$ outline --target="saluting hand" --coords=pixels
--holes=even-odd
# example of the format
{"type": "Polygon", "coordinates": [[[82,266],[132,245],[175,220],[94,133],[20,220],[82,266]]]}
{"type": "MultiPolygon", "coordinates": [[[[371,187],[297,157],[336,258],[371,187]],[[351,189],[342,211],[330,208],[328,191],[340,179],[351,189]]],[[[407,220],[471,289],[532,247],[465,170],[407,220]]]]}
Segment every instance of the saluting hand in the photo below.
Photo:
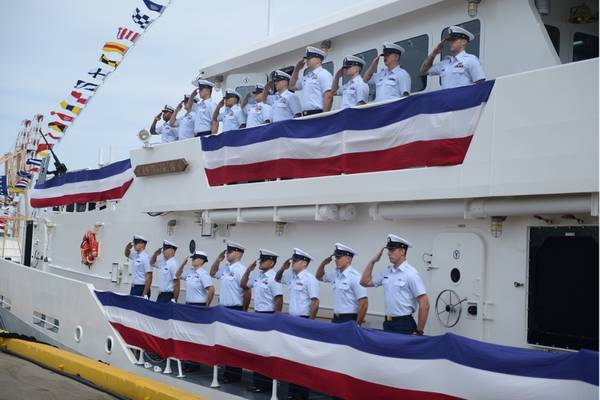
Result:
{"type": "Polygon", "coordinates": [[[329,256],[322,261],[322,264],[325,265],[326,265],[332,262],[333,256],[334,255],[331,255],[329,256]]]}
{"type": "Polygon", "coordinates": [[[161,118],[162,116],[162,111],[153,119],[158,122],[161,118]]]}
{"type": "Polygon", "coordinates": [[[303,59],[301,59],[297,62],[296,67],[298,69],[299,69],[303,68],[305,64],[305,60],[303,59]]]}
{"type": "Polygon", "coordinates": [[[282,268],[283,269],[285,270],[289,268],[291,264],[292,259],[290,259],[292,258],[288,259],[283,263],[282,268]]]}
{"type": "Polygon", "coordinates": [[[379,251],[372,260],[373,264],[374,263],[378,262],[381,258],[385,247],[384,247],[379,250],[379,251]]]}
{"type": "Polygon", "coordinates": [[[223,107],[224,103],[225,105],[225,100],[223,97],[218,104],[218,107],[223,107]]]}
{"type": "Polygon", "coordinates": [[[131,242],[129,242],[126,247],[126,249],[130,250],[133,246],[133,243],[131,242]]]}
{"type": "Polygon", "coordinates": [[[436,46],[433,51],[433,54],[440,54],[442,52],[445,41],[446,40],[441,40],[436,46]]]}
{"type": "Polygon", "coordinates": [[[248,269],[251,271],[253,271],[255,268],[257,264],[257,261],[256,260],[254,261],[249,265],[248,269]]]}
{"type": "Polygon", "coordinates": [[[217,256],[217,260],[220,262],[222,262],[225,258],[225,256],[226,250],[224,250],[217,256]]]}
{"type": "Polygon", "coordinates": [[[339,68],[336,72],[335,76],[338,78],[342,76],[343,72],[343,68],[339,68]]]}
{"type": "Polygon", "coordinates": [[[160,248],[156,250],[154,254],[158,255],[161,254],[162,250],[162,248],[160,248]]]}

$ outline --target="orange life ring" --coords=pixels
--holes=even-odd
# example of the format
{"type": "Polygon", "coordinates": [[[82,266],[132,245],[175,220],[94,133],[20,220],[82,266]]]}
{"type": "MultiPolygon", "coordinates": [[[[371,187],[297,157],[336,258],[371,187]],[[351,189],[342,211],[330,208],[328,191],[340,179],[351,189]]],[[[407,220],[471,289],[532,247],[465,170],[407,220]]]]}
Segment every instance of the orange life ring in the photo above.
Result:
{"type": "Polygon", "coordinates": [[[96,239],[95,234],[91,231],[87,231],[84,235],[82,241],[80,248],[81,248],[81,259],[82,263],[90,267],[93,263],[96,257],[98,257],[98,250],[99,244],[96,239]]]}

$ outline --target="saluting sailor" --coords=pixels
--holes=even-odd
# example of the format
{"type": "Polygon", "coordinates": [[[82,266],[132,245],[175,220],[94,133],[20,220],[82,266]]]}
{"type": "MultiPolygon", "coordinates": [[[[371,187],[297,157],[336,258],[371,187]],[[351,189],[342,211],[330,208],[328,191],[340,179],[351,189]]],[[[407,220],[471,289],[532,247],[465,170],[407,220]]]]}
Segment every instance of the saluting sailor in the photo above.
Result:
{"type": "Polygon", "coordinates": [[[130,295],[141,296],[149,299],[151,292],[151,286],[153,274],[150,264],[150,257],[146,250],[147,240],[143,237],[137,234],[133,236],[133,241],[126,244],[124,254],[129,260],[129,265],[133,268],[132,277],[132,285],[130,291],[130,295]]]}
{"type": "Polygon", "coordinates": [[[212,117],[216,105],[212,98],[212,91],[214,87],[214,83],[204,79],[200,79],[196,81],[198,88],[192,92],[188,100],[186,107],[187,110],[191,110],[195,112],[194,129],[196,137],[210,135],[212,132],[212,117]],[[192,100],[196,98],[197,94],[201,99],[196,103],[192,100]]]}
{"type": "Polygon", "coordinates": [[[315,47],[310,46],[305,48],[305,56],[296,65],[292,73],[290,81],[290,86],[291,90],[302,90],[302,115],[310,115],[323,112],[324,95],[331,90],[333,78],[330,72],[326,70],[321,66],[323,61],[326,56],[325,52],[315,47]],[[307,70],[303,77],[299,79],[299,74],[306,64],[307,70]]]}
{"type": "Polygon", "coordinates": [[[254,96],[255,102],[252,104],[248,104],[250,93],[246,94],[242,100],[241,107],[246,117],[246,127],[249,128],[269,123],[273,121],[272,112],[272,107],[268,104],[265,103],[265,86],[261,84],[256,84],[255,89],[251,92],[254,96]]]}
{"type": "MultiPolygon", "coordinates": [[[[210,275],[220,281],[219,296],[219,304],[227,308],[242,311],[246,310],[250,300],[249,291],[243,289],[240,285],[242,277],[247,269],[241,262],[245,249],[243,245],[233,242],[227,242],[227,246],[225,250],[219,254],[211,266],[210,275]],[[219,266],[226,257],[227,261],[222,267],[219,266]]],[[[239,382],[242,377],[242,369],[235,367],[226,367],[224,372],[223,383],[239,382]]]]}
{"type": "Polygon", "coordinates": [[[159,285],[159,293],[156,302],[161,303],[170,302],[168,301],[176,302],[178,298],[180,289],[179,280],[176,274],[178,268],[177,261],[175,258],[175,253],[178,246],[164,239],[162,248],[157,249],[153,254],[150,260],[150,264],[154,267],[158,269],[159,285]],[[162,256],[157,261],[157,259],[162,252],[162,256]]]}
{"type": "Polygon", "coordinates": [[[236,91],[232,89],[226,89],[224,98],[219,102],[213,113],[212,122],[213,120],[212,133],[215,134],[218,132],[218,122],[222,122],[222,132],[243,128],[245,124],[245,116],[239,104],[240,98],[240,94],[236,91]],[[224,105],[225,107],[223,112],[220,112],[224,105]]]}
{"type": "Polygon", "coordinates": [[[348,321],[354,321],[359,325],[363,324],[368,307],[367,289],[360,284],[361,274],[351,266],[352,261],[356,253],[352,248],[340,243],[336,243],[333,255],[325,258],[318,268],[315,275],[317,280],[325,282],[331,283],[333,287],[333,304],[334,316],[331,322],[340,323],[348,321]],[[336,271],[325,271],[325,266],[332,261],[332,257],[335,257],[336,271]]]}
{"type": "MultiPolygon", "coordinates": [[[[332,95],[342,95],[342,102],[341,107],[342,109],[365,104],[368,102],[369,92],[369,86],[364,81],[361,75],[365,62],[362,58],[350,55],[344,58],[342,67],[337,71],[333,81],[331,92],[332,95]],[[348,80],[340,89],[339,81],[343,74],[348,80]]],[[[332,96],[328,96],[326,103],[325,110],[328,111],[331,109],[332,101],[332,96]]]]}
{"type": "Polygon", "coordinates": [[[294,248],[292,257],[284,262],[282,266],[278,271],[275,278],[276,281],[290,286],[289,303],[289,314],[305,318],[315,319],[319,308],[319,285],[314,275],[307,270],[308,265],[312,259],[311,255],[299,248],[294,248]],[[292,272],[287,271],[291,264],[292,272]]]}
{"type": "MultiPolygon", "coordinates": [[[[255,269],[258,261],[254,261],[246,270],[241,280],[240,285],[243,289],[252,289],[252,293],[254,301],[254,309],[256,313],[263,313],[270,314],[282,311],[283,299],[283,293],[282,284],[275,280],[275,273],[273,269],[277,261],[278,255],[270,250],[260,249],[258,262],[259,272],[250,277],[251,272],[255,269]]],[[[249,387],[248,390],[257,393],[269,391],[272,387],[270,378],[254,372],[253,377],[253,386],[249,387]]]]}
{"type": "Polygon", "coordinates": [[[383,326],[385,331],[417,335],[423,335],[429,311],[429,301],[421,277],[415,268],[410,265],[406,259],[407,249],[412,246],[408,241],[394,234],[388,234],[387,243],[368,264],[362,273],[361,285],[368,287],[384,286],[385,318],[383,326]],[[391,263],[384,272],[377,273],[374,277],[372,273],[374,266],[381,258],[384,249],[388,249],[388,256],[391,263]],[[414,320],[412,314],[417,310],[418,304],[418,324],[414,320]]]}
{"type": "Polygon", "coordinates": [[[150,128],[150,133],[153,135],[159,135],[160,133],[162,143],[169,143],[177,140],[178,136],[177,127],[170,126],[169,121],[174,111],[173,106],[165,105],[163,109],[154,119],[150,128]],[[155,127],[160,120],[162,116],[163,124],[158,128],[155,127]]]}
{"type": "Polygon", "coordinates": [[[400,98],[409,95],[411,90],[411,78],[407,71],[400,67],[400,59],[405,50],[404,48],[394,43],[388,42],[382,43],[382,54],[374,59],[364,75],[364,81],[370,84],[376,84],[376,94],[375,101],[378,102],[400,98]],[[385,69],[375,73],[379,61],[379,57],[383,58],[385,69]]]}
{"type": "Polygon", "coordinates": [[[176,277],[186,281],[186,304],[196,306],[210,306],[215,292],[214,285],[211,276],[206,270],[201,267],[208,261],[208,257],[206,253],[201,251],[195,251],[192,255],[183,262],[177,272],[176,277]],[[186,265],[190,258],[192,261],[192,268],[188,269],[187,271],[183,272],[186,265]]]}
{"type": "Polygon", "coordinates": [[[272,81],[268,82],[265,88],[266,93],[273,88],[276,93],[267,97],[267,103],[272,106],[273,122],[276,122],[290,119],[301,116],[302,110],[300,101],[297,95],[288,90],[289,87],[290,75],[280,70],[277,70],[272,73],[272,81]]]}
{"type": "MultiPolygon", "coordinates": [[[[178,139],[181,140],[192,138],[195,136],[194,127],[195,121],[195,117],[196,113],[192,109],[187,107],[188,101],[190,96],[186,94],[181,102],[177,106],[175,110],[171,115],[169,121],[169,125],[174,128],[177,127],[178,139]],[[178,117],[177,116],[182,109],[183,107],[185,112],[182,116],[178,117]]],[[[194,98],[192,100],[195,104],[198,100],[194,98]]]]}
{"type": "MultiPolygon", "coordinates": [[[[315,319],[319,308],[319,284],[314,275],[307,270],[308,265],[312,259],[311,255],[299,248],[294,248],[292,257],[284,262],[282,266],[278,271],[276,275],[275,280],[289,286],[289,314],[295,316],[306,318],[315,319]],[[292,271],[286,271],[291,265],[292,271]]],[[[309,389],[295,384],[288,384],[288,399],[292,399],[307,400],[309,396],[309,389]]]]}
{"type": "Polygon", "coordinates": [[[469,42],[476,38],[472,33],[465,29],[457,26],[451,26],[448,29],[446,38],[439,43],[424,61],[421,67],[421,73],[424,75],[439,75],[441,79],[441,85],[442,89],[464,86],[485,81],[485,74],[478,58],[474,55],[467,53],[465,50],[469,42]],[[449,45],[450,54],[440,61],[434,64],[433,61],[437,55],[441,53],[446,41],[449,45]]]}

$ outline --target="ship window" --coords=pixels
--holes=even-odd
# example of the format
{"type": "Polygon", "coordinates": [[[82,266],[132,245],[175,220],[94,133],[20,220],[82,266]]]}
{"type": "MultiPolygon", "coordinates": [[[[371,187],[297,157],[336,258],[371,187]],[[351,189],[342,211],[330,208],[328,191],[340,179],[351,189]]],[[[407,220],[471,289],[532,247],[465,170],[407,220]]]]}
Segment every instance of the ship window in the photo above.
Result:
{"type": "Polygon", "coordinates": [[[247,93],[252,93],[256,87],[255,85],[249,85],[247,86],[237,86],[235,90],[239,93],[241,97],[240,102],[241,104],[241,99],[243,99],[247,93]]]}
{"type": "Polygon", "coordinates": [[[409,74],[411,78],[411,92],[418,92],[425,89],[427,80],[425,76],[421,75],[420,68],[423,61],[428,55],[428,48],[429,44],[428,35],[421,35],[412,38],[396,42],[395,43],[403,47],[405,51],[401,58],[401,65],[409,74]]]}
{"type": "Polygon", "coordinates": [[[583,348],[598,351],[599,317],[598,299],[599,291],[598,279],[599,275],[598,236],[598,226],[563,226],[559,227],[531,227],[529,233],[529,274],[527,343],[543,346],[576,349],[583,348]]]}
{"type": "Polygon", "coordinates": [[[599,43],[598,36],[580,32],[575,32],[573,40],[573,61],[579,61],[598,57],[599,54],[598,49],[599,43]]]}
{"type": "MultiPolygon", "coordinates": [[[[481,25],[480,20],[476,19],[470,21],[454,25],[465,29],[472,33],[476,37],[471,41],[469,42],[465,51],[476,56],[479,57],[480,51],[480,35],[481,25]]],[[[449,55],[449,51],[447,46],[444,46],[441,56],[442,60],[446,55],[449,55]]],[[[442,39],[446,37],[448,26],[442,30],[440,38],[442,39]]]]}
{"type": "MultiPolygon", "coordinates": [[[[353,55],[359,57],[365,60],[365,65],[362,69],[361,76],[363,76],[371,63],[378,55],[378,51],[375,49],[367,50],[353,55]]],[[[369,94],[368,101],[373,101],[375,97],[375,84],[369,84],[369,94]]],[[[342,84],[348,83],[348,79],[345,75],[342,79],[342,84]]]]}
{"type": "Polygon", "coordinates": [[[560,32],[558,28],[554,26],[550,25],[545,25],[546,30],[557,54],[558,56],[560,53],[559,49],[560,45],[560,32]]]}

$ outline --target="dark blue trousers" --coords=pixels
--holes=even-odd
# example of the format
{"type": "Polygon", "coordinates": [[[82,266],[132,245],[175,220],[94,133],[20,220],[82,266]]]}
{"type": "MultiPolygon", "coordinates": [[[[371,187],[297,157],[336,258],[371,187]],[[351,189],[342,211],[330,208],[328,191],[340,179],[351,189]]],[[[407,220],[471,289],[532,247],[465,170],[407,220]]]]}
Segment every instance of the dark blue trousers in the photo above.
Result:
{"type": "MultiPolygon", "coordinates": [[[[142,296],[145,286],[144,284],[139,284],[135,285],[132,285],[130,291],[130,295],[138,296],[142,296]]],[[[151,293],[149,289],[148,294],[149,297],[151,293]]]]}
{"type": "Polygon", "coordinates": [[[173,292],[160,292],[156,300],[157,303],[166,303],[171,301],[172,298],[173,300],[173,292]]]}
{"type": "Polygon", "coordinates": [[[410,335],[416,331],[417,327],[416,323],[411,314],[407,316],[397,317],[392,317],[390,321],[387,316],[383,324],[383,330],[388,332],[392,332],[410,335]]]}

